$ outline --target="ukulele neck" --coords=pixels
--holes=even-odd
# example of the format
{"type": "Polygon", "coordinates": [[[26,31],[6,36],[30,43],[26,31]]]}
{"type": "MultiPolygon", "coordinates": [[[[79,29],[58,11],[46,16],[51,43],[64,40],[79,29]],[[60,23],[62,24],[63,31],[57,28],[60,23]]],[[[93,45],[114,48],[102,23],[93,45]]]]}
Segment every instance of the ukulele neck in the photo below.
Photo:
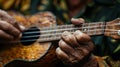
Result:
{"type": "Polygon", "coordinates": [[[51,27],[40,28],[40,31],[41,33],[39,41],[41,42],[48,41],[59,40],[61,38],[61,34],[65,31],[71,32],[72,33],[76,31],[77,30],[83,31],[82,32],[87,34],[91,36],[94,35],[104,35],[105,29],[106,27],[105,22],[98,22],[96,23],[84,23],[79,26],[75,26],[71,24],[72,25],[63,25],[59,26],[51,27]]]}
{"type": "Polygon", "coordinates": [[[82,32],[87,34],[91,36],[96,35],[102,35],[112,37],[116,39],[120,39],[120,18],[118,18],[114,20],[109,22],[104,22],[88,23],[84,23],[79,26],[76,26],[72,24],[70,25],[62,25],[47,27],[38,28],[38,27],[28,29],[27,31],[23,32],[23,35],[21,39],[21,43],[22,41],[25,42],[29,42],[34,41],[38,40],[36,41],[41,42],[52,41],[61,39],[61,34],[65,31],[71,32],[72,33],[76,31],[77,30],[83,31],[82,32]]]}

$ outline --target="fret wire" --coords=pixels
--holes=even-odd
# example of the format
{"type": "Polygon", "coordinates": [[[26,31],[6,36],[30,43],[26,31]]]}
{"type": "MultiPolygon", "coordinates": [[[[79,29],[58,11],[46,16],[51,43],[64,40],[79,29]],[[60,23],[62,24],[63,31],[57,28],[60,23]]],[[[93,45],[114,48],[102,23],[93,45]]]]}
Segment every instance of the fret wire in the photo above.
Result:
{"type": "MultiPolygon", "coordinates": [[[[100,25],[101,29],[104,29],[104,26],[101,26],[105,24],[103,23],[101,23],[100,25]]],[[[102,30],[103,35],[104,34],[104,30],[102,30]]]]}
{"type": "MultiPolygon", "coordinates": [[[[95,32],[93,33],[96,34],[96,28],[94,27],[95,32]]],[[[96,25],[97,24],[93,25],[96,26],[96,25]]]]}
{"type": "Polygon", "coordinates": [[[81,26],[82,30],[83,33],[84,29],[83,29],[85,24],[82,24],[82,28],[81,26]]]}
{"type": "Polygon", "coordinates": [[[90,23],[88,23],[88,27],[87,34],[90,34],[90,30],[89,32],[90,27],[89,29],[90,23]]]}
{"type": "Polygon", "coordinates": [[[103,33],[104,34],[106,26],[106,22],[103,22],[104,27],[103,25],[102,27],[101,25],[102,29],[105,29],[102,31],[103,33]]]}

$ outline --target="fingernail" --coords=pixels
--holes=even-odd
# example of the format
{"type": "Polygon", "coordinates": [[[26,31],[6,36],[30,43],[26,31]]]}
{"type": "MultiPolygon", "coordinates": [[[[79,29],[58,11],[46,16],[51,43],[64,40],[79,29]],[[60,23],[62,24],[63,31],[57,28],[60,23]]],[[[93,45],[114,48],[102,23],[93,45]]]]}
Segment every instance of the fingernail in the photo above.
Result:
{"type": "Polygon", "coordinates": [[[63,36],[66,36],[70,34],[68,31],[64,31],[66,32],[63,32],[63,36]]]}
{"type": "Polygon", "coordinates": [[[77,32],[76,30],[74,34],[77,35],[81,35],[83,33],[81,31],[77,30],[77,32]]]}
{"type": "Polygon", "coordinates": [[[73,20],[79,21],[77,20],[79,19],[74,18],[70,19],[73,20]]]}

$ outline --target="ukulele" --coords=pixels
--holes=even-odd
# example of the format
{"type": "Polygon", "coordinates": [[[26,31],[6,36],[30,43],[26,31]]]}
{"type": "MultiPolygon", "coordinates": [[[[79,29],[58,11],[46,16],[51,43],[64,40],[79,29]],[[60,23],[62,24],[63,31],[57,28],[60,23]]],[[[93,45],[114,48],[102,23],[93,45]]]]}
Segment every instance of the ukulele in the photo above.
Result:
{"type": "Polygon", "coordinates": [[[76,31],[77,30],[79,30],[91,36],[95,35],[99,35],[111,37],[116,39],[120,39],[120,18],[118,18],[112,21],[106,22],[89,23],[84,23],[79,26],[76,26],[72,24],[70,25],[60,25],[56,26],[42,27],[36,26],[38,27],[31,27],[22,32],[22,36],[19,41],[18,41],[14,44],[12,44],[8,45],[3,47],[5,48],[0,49],[0,67],[6,66],[7,67],[15,67],[12,65],[19,65],[16,67],[21,67],[21,65],[27,66],[30,67],[49,67],[49,64],[56,63],[57,58],[54,57],[56,57],[55,53],[55,49],[59,46],[56,45],[56,43],[50,43],[53,41],[59,40],[61,39],[61,35],[64,31],[68,31],[72,33],[76,31]]]}

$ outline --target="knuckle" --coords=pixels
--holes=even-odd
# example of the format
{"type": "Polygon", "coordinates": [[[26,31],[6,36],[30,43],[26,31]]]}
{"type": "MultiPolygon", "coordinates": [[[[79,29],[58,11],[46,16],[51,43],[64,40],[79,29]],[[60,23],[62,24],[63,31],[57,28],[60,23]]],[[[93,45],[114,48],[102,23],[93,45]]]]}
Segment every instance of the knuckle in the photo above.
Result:
{"type": "Polygon", "coordinates": [[[65,36],[64,35],[63,40],[64,40],[68,43],[73,41],[73,36],[70,34],[69,34],[65,36]]]}
{"type": "Polygon", "coordinates": [[[13,37],[1,30],[0,31],[0,38],[8,40],[12,40],[13,38],[13,37]]]}
{"type": "Polygon", "coordinates": [[[63,41],[61,41],[59,45],[60,49],[66,53],[66,54],[70,54],[74,52],[74,49],[67,44],[63,41]]]}
{"type": "Polygon", "coordinates": [[[87,46],[88,46],[88,50],[91,51],[94,49],[94,45],[93,42],[89,42],[87,46]]]}
{"type": "Polygon", "coordinates": [[[84,56],[88,55],[90,51],[89,51],[86,49],[82,49],[83,53],[84,56]]]}
{"type": "Polygon", "coordinates": [[[69,42],[70,41],[71,43],[72,40],[70,35],[68,35],[65,39],[65,41],[69,42]]]}
{"type": "Polygon", "coordinates": [[[69,61],[70,64],[74,64],[78,62],[79,61],[78,58],[74,57],[71,57],[69,60],[69,61]]]}
{"type": "Polygon", "coordinates": [[[15,28],[13,28],[15,29],[10,32],[13,33],[14,36],[19,36],[21,32],[15,28]]]}
{"type": "Polygon", "coordinates": [[[83,48],[77,48],[75,49],[76,53],[77,54],[74,54],[76,58],[78,58],[80,60],[84,57],[84,53],[83,48]]]}
{"type": "Polygon", "coordinates": [[[3,20],[14,24],[16,22],[15,19],[6,12],[2,10],[0,10],[0,18],[3,20]]]}
{"type": "Polygon", "coordinates": [[[86,42],[91,40],[91,39],[88,35],[81,32],[82,31],[76,30],[78,31],[75,31],[74,35],[78,41],[79,42],[86,42]]]}
{"type": "Polygon", "coordinates": [[[5,21],[0,21],[0,28],[4,30],[10,29],[9,28],[10,25],[5,21]]]}
{"type": "Polygon", "coordinates": [[[20,35],[20,31],[15,27],[11,24],[10,24],[5,21],[0,21],[1,25],[0,23],[0,28],[5,31],[16,36],[20,35]]]}
{"type": "Polygon", "coordinates": [[[1,31],[0,29],[0,35],[4,34],[3,33],[2,29],[1,31]]]}

